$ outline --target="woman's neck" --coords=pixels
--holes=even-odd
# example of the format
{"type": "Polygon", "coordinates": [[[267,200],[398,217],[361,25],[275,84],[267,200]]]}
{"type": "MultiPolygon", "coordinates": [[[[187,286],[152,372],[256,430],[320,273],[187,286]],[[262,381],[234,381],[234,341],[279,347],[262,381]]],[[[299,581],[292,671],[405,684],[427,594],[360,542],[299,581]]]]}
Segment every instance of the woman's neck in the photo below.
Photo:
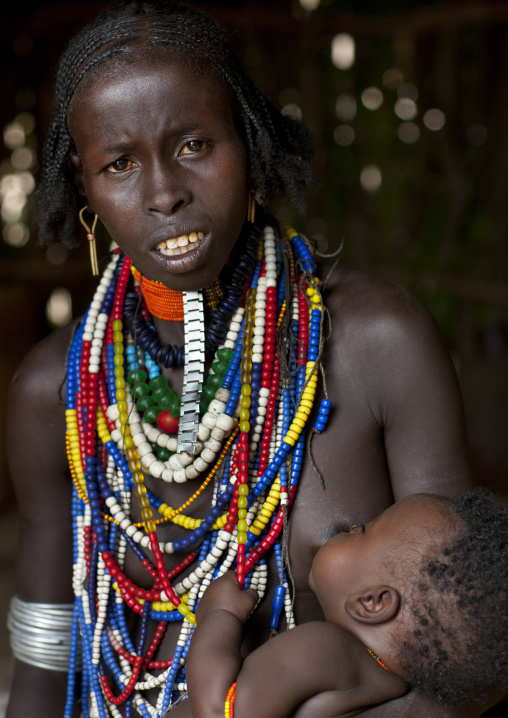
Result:
{"type": "Polygon", "coordinates": [[[184,345],[184,325],[183,321],[169,321],[158,317],[152,316],[152,321],[158,336],[162,344],[171,344],[179,346],[184,345]]]}

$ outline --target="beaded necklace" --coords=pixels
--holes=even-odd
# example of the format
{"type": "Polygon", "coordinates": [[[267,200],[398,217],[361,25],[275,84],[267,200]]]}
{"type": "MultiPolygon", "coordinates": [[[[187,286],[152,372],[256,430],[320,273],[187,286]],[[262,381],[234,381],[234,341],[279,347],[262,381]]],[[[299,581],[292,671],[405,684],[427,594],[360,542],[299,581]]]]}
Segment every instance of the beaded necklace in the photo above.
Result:
{"type": "MultiPolygon", "coordinates": [[[[132,273],[141,290],[149,315],[169,321],[184,321],[183,298],[182,293],[168,288],[156,281],[150,280],[145,277],[133,266],[131,266],[132,273]]],[[[204,288],[205,302],[212,311],[216,309],[224,295],[221,283],[218,277],[210,287],[204,288]]]]}
{"type": "MultiPolygon", "coordinates": [[[[274,598],[270,628],[276,630],[283,607],[288,628],[295,626],[281,543],[288,512],[295,496],[304,455],[305,428],[316,394],[322,333],[322,304],[312,256],[305,242],[291,229],[272,224],[256,231],[252,260],[245,254],[249,272],[236,273],[226,286],[206,336],[207,349],[215,348],[212,369],[202,392],[195,454],[178,450],[178,442],[161,413],[177,414],[178,396],[168,394],[168,383],[147,348],[143,349],[125,329],[126,296],[132,283],[130,259],[118,252],[113,255],[73,341],[69,355],[67,379],[67,448],[73,483],[74,587],[75,599],[66,717],[71,718],[75,697],[79,642],[82,654],[82,709],[84,717],[132,716],[133,706],[144,718],[162,718],[186,695],[185,661],[195,621],[194,613],[202,593],[213,579],[234,568],[241,586],[254,587],[262,600],[267,582],[266,551],[273,548],[280,578],[274,598]],[[143,472],[168,483],[201,478],[201,484],[183,505],[173,509],[146,487],[143,472]],[[167,627],[172,620],[182,622],[173,657],[165,662],[155,657],[167,627]],[[150,578],[150,590],[134,584],[123,571],[128,546],[150,578]],[[194,518],[186,512],[209,483],[214,487],[210,510],[204,519],[194,518]],[[157,524],[169,521],[189,531],[182,539],[162,543],[157,536],[157,524]],[[182,561],[168,573],[163,554],[184,553],[182,561]],[[135,641],[127,626],[128,612],[139,616],[135,641]],[[131,501],[139,503],[141,522],[132,520],[131,501]],[[146,700],[146,691],[159,688],[155,707],[146,700]],[[149,621],[158,624],[151,642],[147,640],[149,621]]],[[[324,430],[331,402],[322,400],[314,430],[324,430]]]]}

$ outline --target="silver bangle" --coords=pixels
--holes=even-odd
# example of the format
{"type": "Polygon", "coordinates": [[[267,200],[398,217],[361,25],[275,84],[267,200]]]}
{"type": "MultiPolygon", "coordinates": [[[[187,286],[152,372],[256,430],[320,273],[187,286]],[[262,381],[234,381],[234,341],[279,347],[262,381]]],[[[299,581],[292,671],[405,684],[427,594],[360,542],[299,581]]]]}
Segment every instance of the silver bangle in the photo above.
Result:
{"type": "Polygon", "coordinates": [[[48,670],[68,672],[69,660],[71,644],[71,632],[74,604],[55,604],[26,602],[15,596],[11,599],[7,622],[7,626],[10,632],[10,645],[15,658],[27,664],[48,670]]]}

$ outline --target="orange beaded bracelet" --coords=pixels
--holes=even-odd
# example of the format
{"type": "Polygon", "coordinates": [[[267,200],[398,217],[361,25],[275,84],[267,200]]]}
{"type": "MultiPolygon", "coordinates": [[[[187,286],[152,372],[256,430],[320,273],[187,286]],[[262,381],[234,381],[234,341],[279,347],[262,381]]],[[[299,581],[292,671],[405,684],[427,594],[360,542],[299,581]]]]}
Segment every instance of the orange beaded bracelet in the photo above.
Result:
{"type": "Polygon", "coordinates": [[[225,707],[224,714],[225,712],[225,718],[234,718],[234,706],[236,691],[236,681],[231,686],[229,690],[226,698],[225,707]]]}

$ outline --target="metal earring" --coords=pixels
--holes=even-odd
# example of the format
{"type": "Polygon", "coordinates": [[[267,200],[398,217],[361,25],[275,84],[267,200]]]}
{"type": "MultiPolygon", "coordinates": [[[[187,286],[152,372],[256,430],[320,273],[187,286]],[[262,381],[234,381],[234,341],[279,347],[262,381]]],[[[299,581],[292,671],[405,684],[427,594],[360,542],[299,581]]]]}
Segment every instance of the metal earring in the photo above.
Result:
{"type": "Polygon", "coordinates": [[[91,228],[88,226],[83,217],[84,212],[87,210],[88,206],[84,206],[79,213],[79,218],[87,233],[87,238],[89,242],[90,259],[93,276],[98,276],[99,272],[98,265],[96,244],[95,237],[95,229],[97,222],[98,216],[96,213],[91,228]]]}
{"type": "Polygon", "coordinates": [[[248,222],[253,223],[255,222],[255,210],[256,204],[254,192],[251,190],[249,193],[248,203],[247,220],[248,222]]]}

